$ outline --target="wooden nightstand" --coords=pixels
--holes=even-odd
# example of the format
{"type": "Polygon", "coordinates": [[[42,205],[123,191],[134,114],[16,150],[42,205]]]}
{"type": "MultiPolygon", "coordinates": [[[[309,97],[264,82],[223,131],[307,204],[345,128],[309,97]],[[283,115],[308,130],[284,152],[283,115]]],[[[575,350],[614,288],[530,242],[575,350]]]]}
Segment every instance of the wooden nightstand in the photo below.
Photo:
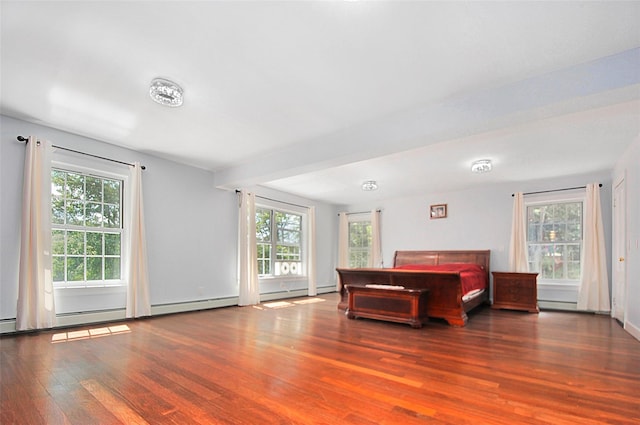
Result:
{"type": "Polygon", "coordinates": [[[493,278],[493,301],[492,308],[499,309],[506,309],[521,310],[535,313],[539,312],[537,301],[537,273],[492,272],[493,278]]]}

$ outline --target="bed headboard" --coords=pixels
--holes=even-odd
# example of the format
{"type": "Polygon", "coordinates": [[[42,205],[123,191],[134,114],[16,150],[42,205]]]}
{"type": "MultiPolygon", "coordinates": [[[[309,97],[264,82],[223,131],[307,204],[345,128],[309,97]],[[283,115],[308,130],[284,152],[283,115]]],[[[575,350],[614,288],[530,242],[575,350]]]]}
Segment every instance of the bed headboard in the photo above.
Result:
{"type": "Polygon", "coordinates": [[[450,263],[466,263],[477,264],[483,266],[488,274],[490,269],[490,250],[459,250],[455,251],[396,251],[394,257],[394,267],[409,264],[421,264],[434,265],[450,263]]]}

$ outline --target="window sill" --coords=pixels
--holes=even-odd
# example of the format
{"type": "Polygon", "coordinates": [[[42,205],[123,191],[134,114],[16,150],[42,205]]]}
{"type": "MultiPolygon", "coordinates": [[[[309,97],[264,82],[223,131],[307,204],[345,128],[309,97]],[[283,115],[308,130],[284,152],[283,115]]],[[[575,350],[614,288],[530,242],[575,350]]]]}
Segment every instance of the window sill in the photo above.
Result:
{"type": "Polygon", "coordinates": [[[537,284],[539,286],[546,286],[567,287],[579,287],[580,285],[580,281],[563,281],[555,280],[557,281],[549,280],[542,280],[538,279],[537,284]]]}
{"type": "Polygon", "coordinates": [[[76,285],[66,284],[54,284],[53,286],[54,290],[73,289],[80,289],[103,288],[114,288],[127,287],[127,283],[122,281],[112,283],[96,284],[80,284],[76,285]]]}
{"type": "Polygon", "coordinates": [[[267,281],[289,280],[304,280],[308,279],[308,275],[285,275],[283,276],[259,276],[257,280],[262,281],[269,282],[267,281]]]}

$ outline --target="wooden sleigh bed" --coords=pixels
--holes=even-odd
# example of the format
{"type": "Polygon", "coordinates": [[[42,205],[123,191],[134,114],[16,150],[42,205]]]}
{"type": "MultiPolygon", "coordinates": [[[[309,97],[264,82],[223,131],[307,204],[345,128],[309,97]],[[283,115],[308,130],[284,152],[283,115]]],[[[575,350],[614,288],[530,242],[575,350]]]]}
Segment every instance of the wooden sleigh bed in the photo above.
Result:
{"type": "Polygon", "coordinates": [[[341,297],[338,308],[346,311],[348,304],[348,296],[345,286],[385,285],[400,286],[413,289],[428,289],[427,314],[428,318],[443,318],[452,326],[464,326],[468,319],[467,312],[483,304],[488,303],[489,295],[490,250],[462,250],[460,251],[395,251],[393,268],[376,269],[370,268],[349,269],[337,268],[340,284],[339,288],[341,297]],[[468,279],[471,275],[474,282],[470,286],[468,279]]]}

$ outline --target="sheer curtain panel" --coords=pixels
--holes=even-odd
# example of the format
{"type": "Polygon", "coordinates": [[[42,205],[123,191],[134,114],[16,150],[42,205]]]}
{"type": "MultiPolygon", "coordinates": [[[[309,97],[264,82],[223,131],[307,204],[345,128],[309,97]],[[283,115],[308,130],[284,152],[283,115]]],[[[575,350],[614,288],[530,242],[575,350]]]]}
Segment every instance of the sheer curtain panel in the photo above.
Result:
{"type": "Polygon", "coordinates": [[[529,271],[528,262],[526,234],[526,213],[524,205],[524,196],[522,192],[514,193],[512,216],[512,223],[510,244],[509,257],[509,269],[513,272],[523,272],[525,273],[529,271]]]}
{"type": "Polygon", "coordinates": [[[600,312],[610,312],[609,286],[606,263],[606,253],[600,199],[600,189],[598,183],[586,185],[586,197],[584,217],[584,237],[583,242],[581,284],[578,298],[577,309],[582,310],[600,312]]]}
{"type": "Polygon", "coordinates": [[[145,231],[141,167],[139,162],[136,162],[130,171],[131,191],[129,218],[128,253],[128,279],[126,313],[126,318],[135,318],[151,315],[146,239],[145,231]]]}
{"type": "Polygon", "coordinates": [[[372,210],[371,215],[372,244],[371,250],[370,263],[369,265],[374,268],[383,268],[383,262],[381,240],[381,223],[380,221],[381,211],[377,210],[372,210]]]}
{"type": "MultiPolygon", "coordinates": [[[[348,225],[349,227],[347,212],[339,213],[339,224],[338,247],[338,268],[345,268],[349,266],[348,249],[348,225]]],[[[336,290],[339,291],[341,287],[339,275],[337,278],[336,290]]]]}
{"type": "Polygon", "coordinates": [[[238,263],[239,269],[238,273],[239,283],[239,306],[246,306],[259,304],[260,300],[260,296],[258,276],[257,259],[256,222],[255,195],[244,190],[239,192],[239,224],[238,263]]]}
{"type": "Polygon", "coordinates": [[[309,207],[308,212],[308,254],[307,258],[308,266],[308,296],[317,296],[317,287],[316,264],[316,228],[315,207],[309,207]]]}
{"type": "Polygon", "coordinates": [[[39,141],[34,137],[29,137],[26,147],[24,170],[20,255],[16,325],[16,330],[43,329],[55,326],[56,319],[52,277],[51,234],[51,143],[47,141],[39,141]]]}

